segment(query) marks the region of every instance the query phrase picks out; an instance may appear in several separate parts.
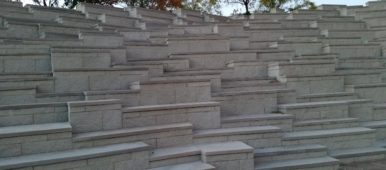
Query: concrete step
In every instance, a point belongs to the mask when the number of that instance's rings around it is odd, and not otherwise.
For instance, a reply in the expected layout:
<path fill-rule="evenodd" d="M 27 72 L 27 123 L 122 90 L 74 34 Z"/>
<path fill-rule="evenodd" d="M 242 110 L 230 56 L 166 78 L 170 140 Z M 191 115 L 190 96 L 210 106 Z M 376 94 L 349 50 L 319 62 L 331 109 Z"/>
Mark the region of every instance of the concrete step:
<path fill-rule="evenodd" d="M 296 42 L 289 42 L 279 41 L 278 45 L 278 49 L 281 50 L 294 50 L 296 55 L 303 55 L 319 53 L 323 53 L 322 44 L 322 43 L 318 41 L 314 41 Z"/>
<path fill-rule="evenodd" d="M 383 94 L 384 94 L 384 89 L 386 88 L 386 84 L 382 83 L 372 83 L 374 84 L 369 84 L 353 85 L 349 85 L 345 88 L 350 92 L 355 92 L 360 98 L 364 98 L 373 100 L 376 103 L 382 103 L 386 102 L 386 99 Z"/>
<path fill-rule="evenodd" d="M 36 45 L 18 44 L 4 44 L 0 45 L 0 55 L 22 55 L 29 54 L 49 54 L 49 49 L 50 49 L 48 45 Z"/>
<path fill-rule="evenodd" d="M 360 57 L 356 58 L 352 58 L 346 59 L 341 58 L 338 60 L 338 64 L 337 67 L 345 69 L 356 68 L 361 68 L 365 69 L 370 68 L 382 68 L 385 66 L 385 62 L 386 60 L 384 58 L 368 57 Z"/>
<path fill-rule="evenodd" d="M 372 128 L 370 129 L 375 129 L 376 131 L 376 137 L 378 141 L 381 141 L 386 139 L 386 134 L 385 136 L 386 128 L 386 120 L 376 120 L 378 121 L 363 122 L 361 125 L 365 127 Z"/>
<path fill-rule="evenodd" d="M 375 139 L 375 130 L 367 128 L 359 127 L 353 128 L 329 129 L 325 130 L 305 131 L 292 132 L 284 134 L 282 141 L 283 145 L 286 146 L 301 144 L 322 144 L 328 147 L 331 151 L 339 149 L 351 149 L 356 148 L 373 146 Z M 353 141 L 349 143 L 346 142 Z"/>
<path fill-rule="evenodd" d="M 226 128 L 241 127 L 262 126 L 275 126 L 279 127 L 284 131 L 291 131 L 292 129 L 292 120 L 293 116 L 292 115 L 284 114 L 256 114 L 252 115 L 244 115 L 232 116 L 222 117 L 221 123 L 221 127 Z"/>
<path fill-rule="evenodd" d="M 295 55 L 295 51 L 291 50 L 273 50 L 269 51 L 261 51 L 257 52 L 257 57 L 258 61 L 270 62 L 273 61 L 287 61 L 294 57 Z"/>
<path fill-rule="evenodd" d="M 361 37 L 343 37 L 341 38 L 337 37 L 339 38 L 325 37 L 327 38 L 323 38 L 319 40 L 321 41 L 325 44 L 333 45 L 342 44 L 359 44 L 363 43 L 363 39 L 362 41 Z"/>
<path fill-rule="evenodd" d="M 72 133 L 71 131 L 72 129 L 70 124 L 66 122 L 67 123 L 49 123 L 45 124 L 25 125 L 1 127 L 0 141 L 3 143 L 1 147 L 2 151 L 0 155 L 0 158 L 10 157 L 14 157 L 33 154 L 60 151 L 67 150 L 72 148 L 71 137 Z"/>
<path fill-rule="evenodd" d="M 140 153 L 145 151 L 149 149 L 149 145 L 142 142 L 136 142 L 137 143 L 114 144 L 116 145 L 103 146 L 90 148 L 48 153 L 29 155 L 25 156 L 8 158 L 0 159 L 0 168 L 5 169 L 32 168 L 37 167 L 41 168 L 41 167 L 49 169 L 56 168 L 59 166 L 67 166 L 83 168 L 92 168 L 90 169 L 98 168 L 106 166 L 111 166 L 120 164 L 119 161 L 114 161 L 108 164 L 100 165 L 87 164 L 86 162 L 95 160 L 95 158 L 116 159 L 121 158 L 126 158 L 125 161 L 132 161 L 132 159 L 127 160 L 127 154 L 129 153 L 134 156 L 136 153 Z M 129 166 L 145 166 L 139 164 L 141 163 L 145 164 L 145 161 L 139 161 L 140 163 L 136 164 L 134 163 Z M 74 165 L 74 161 L 85 161 L 84 164 Z M 142 158 L 145 159 L 145 157 Z"/>
<path fill-rule="evenodd" d="M 192 124 L 188 123 L 178 123 L 176 124 L 161 125 L 155 126 L 151 126 L 132 128 L 128 128 L 113 130 L 100 131 L 94 132 L 90 132 L 75 134 L 73 138 L 75 148 L 91 147 L 95 146 L 108 145 L 112 144 L 130 142 L 141 141 L 145 141 L 152 146 L 156 148 L 174 146 L 191 144 L 192 138 Z"/>
<path fill-rule="evenodd" d="M 373 110 L 374 108 L 373 113 L 374 113 L 372 118 L 371 120 L 377 121 L 381 121 L 386 120 L 386 113 L 385 115 L 386 104 L 384 103 L 380 103 L 378 104 L 374 104 L 373 106 Z"/>
<path fill-rule="evenodd" d="M 303 63 L 299 61 L 295 63 L 291 62 L 285 63 L 281 62 L 271 63 L 268 66 L 268 74 L 270 77 L 295 76 L 312 76 L 323 75 L 327 75 L 331 74 L 335 72 L 335 61 L 319 62 L 312 63 L 308 62 Z"/>
<path fill-rule="evenodd" d="M 356 45 L 330 45 L 329 48 L 331 53 L 335 53 L 339 54 L 339 58 L 361 57 L 381 57 L 382 55 L 382 51 L 381 47 L 377 44 L 358 44 Z"/>
<path fill-rule="evenodd" d="M 53 123 L 64 122 L 68 121 L 68 116 L 66 103 L 60 102 L 50 102 L 46 103 L 30 104 L 15 105 L 15 104 L 11 105 L 1 106 L 0 109 L 1 116 L 0 117 L 0 127 L 14 126 L 25 125 L 30 125 L 46 123 Z"/>
<path fill-rule="evenodd" d="M 317 26 L 318 28 L 324 30 L 322 29 L 333 30 L 355 30 L 366 29 L 367 27 L 365 22 L 359 21 L 317 21 Z"/>
<path fill-rule="evenodd" d="M 328 129 L 345 128 L 358 127 L 359 125 L 358 119 L 356 118 L 340 118 L 336 119 L 328 119 L 318 120 L 320 119 L 314 120 L 298 121 L 293 124 L 294 131 L 300 131 L 319 130 Z"/>
<path fill-rule="evenodd" d="M 347 102 L 345 101 L 326 101 L 325 102 L 321 102 L 299 103 L 279 105 L 279 109 L 282 113 L 295 115 L 294 116 L 294 120 L 299 121 L 311 120 L 320 119 L 320 120 L 325 119 L 342 118 L 346 118 L 349 116 L 348 113 L 348 109 L 349 107 Z"/>
<path fill-rule="evenodd" d="M 352 100 L 357 99 L 357 97 L 355 93 L 349 92 L 337 92 L 335 93 L 326 93 L 314 94 L 310 94 L 304 95 L 297 97 L 297 101 L 300 103 L 311 102 L 317 102 L 328 101 L 347 100 Z"/>
<path fill-rule="evenodd" d="M 330 169 L 334 170 L 338 169 L 339 165 L 339 161 L 336 159 L 329 157 L 321 157 L 317 158 L 309 158 L 296 160 L 284 161 L 277 161 L 269 162 L 258 165 L 255 166 L 255 170 L 287 170 L 306 169 L 320 168 L 323 169 Z"/>
<path fill-rule="evenodd" d="M 256 126 L 252 127 L 245 127 L 227 128 L 215 129 L 203 130 L 195 131 L 194 136 L 194 144 L 201 144 L 217 142 L 240 141 L 244 142 L 249 145 L 255 148 L 259 148 L 266 147 L 276 146 L 280 145 L 280 140 L 282 132 L 280 128 L 273 126 Z"/>
<path fill-rule="evenodd" d="M 326 36 L 328 37 L 335 38 L 339 38 L 356 37 L 360 37 L 364 40 L 373 40 L 375 37 L 375 33 L 370 30 L 327 30 L 328 34 Z"/>
<path fill-rule="evenodd" d="M 226 160 L 226 157 L 231 155 L 238 154 L 248 153 L 243 166 L 247 167 L 250 166 L 249 169 L 253 169 L 253 149 L 249 146 L 241 142 L 219 142 L 221 143 L 216 143 L 196 145 L 190 145 L 178 147 L 169 147 L 157 149 L 154 150 L 150 158 L 150 167 L 154 168 L 166 166 L 170 166 L 178 164 L 191 163 L 205 160 L 206 163 L 211 164 L 217 168 L 226 168 L 225 165 L 221 166 L 218 162 L 207 159 L 212 156 L 219 155 L 225 156 L 221 160 Z"/>
<path fill-rule="evenodd" d="M 384 159 L 384 155 L 386 154 L 386 150 L 385 148 L 377 147 L 365 147 L 363 148 L 358 148 L 341 150 L 330 151 L 329 155 L 337 159 L 342 163 L 349 164 L 347 163 L 360 162 L 374 161 L 377 160 Z"/>
<path fill-rule="evenodd" d="M 194 170 L 214 170 L 215 168 L 215 167 L 209 164 L 201 162 L 202 161 L 198 161 L 196 162 L 188 163 L 173 165 L 169 166 L 165 166 L 156 168 L 148 169 L 151 170 Z"/>
<path fill-rule="evenodd" d="M 127 107 L 122 109 L 122 120 L 126 127 L 141 127 L 148 126 L 165 125 L 173 123 L 181 123 L 188 122 L 192 123 L 194 129 L 201 129 L 220 128 L 220 120 L 219 103 L 213 102 L 198 102 L 196 103 L 181 103 L 175 104 L 153 105 L 145 106 Z"/>
<path fill-rule="evenodd" d="M 36 94 L 36 86 L 21 86 L 19 87 L 6 87 L 0 88 L 0 94 L 3 96 L 0 100 L 0 105 L 19 104 L 34 103 L 37 101 L 35 100 Z"/>
<path fill-rule="evenodd" d="M 327 147 L 320 145 L 300 145 L 296 146 L 284 147 L 279 147 L 267 148 L 257 149 L 254 151 L 255 161 L 255 165 L 264 164 L 265 162 L 274 161 L 284 161 L 300 159 L 313 158 L 322 157 L 327 156 Z"/>

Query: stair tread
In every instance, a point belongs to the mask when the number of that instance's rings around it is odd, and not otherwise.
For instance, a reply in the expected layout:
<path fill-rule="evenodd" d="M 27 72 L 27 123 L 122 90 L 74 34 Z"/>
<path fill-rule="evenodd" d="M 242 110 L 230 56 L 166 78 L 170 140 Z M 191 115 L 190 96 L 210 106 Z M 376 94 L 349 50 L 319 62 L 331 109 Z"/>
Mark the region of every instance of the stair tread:
<path fill-rule="evenodd" d="M 131 107 L 127 107 L 123 109 L 123 112 L 128 112 L 145 111 L 159 110 L 170 109 L 189 108 L 194 107 L 213 106 L 217 106 L 220 104 L 217 102 L 195 102 L 193 103 L 185 103 L 169 104 L 155 105 L 139 106 Z"/>
<path fill-rule="evenodd" d="M 361 127 L 356 127 L 352 128 L 348 128 L 332 129 L 323 130 L 307 131 L 290 132 L 285 134 L 284 136 L 284 140 L 288 140 L 305 139 L 310 139 L 323 137 L 336 136 L 343 136 L 349 134 L 365 134 L 370 133 L 375 131 L 376 130 L 372 129 Z"/>
<path fill-rule="evenodd" d="M 124 136 L 133 135 L 143 134 L 161 132 L 170 130 L 175 129 L 190 129 L 192 128 L 192 124 L 188 123 L 175 123 L 177 124 L 160 125 L 154 126 L 150 126 L 131 128 L 113 130 L 109 130 L 93 132 L 90 132 L 80 133 L 73 136 L 74 141 L 83 141 L 94 140 L 110 138 L 115 137 L 120 137 Z"/>
<path fill-rule="evenodd" d="M 164 160 L 166 159 L 179 158 L 187 156 L 198 155 L 204 152 L 206 154 L 223 154 L 245 152 L 245 151 L 249 152 L 253 152 L 253 148 L 240 141 L 232 141 L 230 142 L 211 143 L 207 144 L 199 144 L 184 146 L 172 147 L 160 148 L 153 150 L 153 153 L 150 158 L 151 161 Z"/>
<path fill-rule="evenodd" d="M 333 105 L 339 105 L 352 103 L 361 102 L 367 102 L 371 100 L 365 99 L 352 99 L 350 100 L 346 100 L 328 101 L 311 102 L 299 103 L 285 104 L 279 105 L 279 108 L 294 109 L 300 108 L 313 107 L 327 107 Z"/>
<path fill-rule="evenodd" d="M 316 145 L 304 145 L 292 146 L 274 147 L 270 148 L 256 149 L 255 152 L 255 157 L 258 156 L 277 155 L 290 154 L 297 153 L 301 153 L 318 151 L 322 151 L 327 150 L 327 147 L 322 145 L 318 145 L 314 144 Z"/>
<path fill-rule="evenodd" d="M 330 155 L 333 157 L 338 158 L 342 158 L 353 157 L 364 156 L 369 155 L 386 153 L 386 149 L 385 148 L 377 147 L 366 147 L 362 148 L 356 148 L 352 149 L 338 150 L 330 151 Z"/>
<path fill-rule="evenodd" d="M 233 135 L 243 135 L 247 134 L 264 133 L 281 132 L 281 130 L 279 127 L 271 126 L 257 126 L 253 127 L 245 127 L 229 128 L 213 129 L 205 130 L 201 130 L 195 131 L 194 137 L 210 137 L 214 136 Z"/>
<path fill-rule="evenodd" d="M 292 115 L 288 114 L 248 114 L 246 115 L 229 116 L 225 117 L 222 118 L 222 122 L 228 123 L 229 122 L 242 122 L 250 120 L 263 120 L 280 119 L 289 119 L 293 117 Z"/>
<path fill-rule="evenodd" d="M 81 159 L 86 159 L 96 157 L 100 157 L 119 154 L 125 154 L 129 152 L 140 151 L 150 149 L 149 145 L 142 142 L 134 142 L 136 143 L 131 143 L 117 144 L 106 146 L 89 148 L 85 149 L 80 149 L 65 151 L 46 153 L 29 155 L 16 157 L 6 158 L 0 159 L 0 169 L 10 169 L 17 168 L 34 166 L 39 165 L 53 164 L 55 163 L 73 161 L 77 161 Z"/>
<path fill-rule="evenodd" d="M 294 169 L 318 167 L 325 165 L 325 166 L 332 165 L 338 165 L 339 161 L 336 159 L 329 157 L 321 157 L 317 158 L 311 158 L 294 160 L 282 161 L 276 161 L 264 163 L 258 164 L 260 165 L 255 166 L 255 170 L 279 170 L 290 169 L 288 168 Z"/>
<path fill-rule="evenodd" d="M 386 120 L 381 120 L 383 121 L 374 121 L 364 122 L 363 121 L 362 126 L 372 128 L 386 127 Z"/>
<path fill-rule="evenodd" d="M 201 162 L 202 161 L 195 161 L 197 162 L 193 162 L 181 164 L 167 166 L 155 168 L 149 169 L 152 170 L 210 170 L 215 169 L 215 167 L 209 164 Z"/>
<path fill-rule="evenodd" d="M 0 127 L 0 138 L 14 137 L 28 135 L 35 135 L 44 134 L 55 133 L 66 132 L 70 132 L 72 128 L 71 127 L 70 123 L 66 122 L 62 123 L 50 123 L 44 124 L 24 125 L 16 126 Z"/>
<path fill-rule="evenodd" d="M 299 96 L 298 98 L 311 98 L 324 97 L 328 97 L 343 96 L 351 96 L 356 94 L 352 92 L 336 92 L 334 93 L 320 93 L 308 94 Z"/>
<path fill-rule="evenodd" d="M 313 124 L 329 124 L 338 123 L 351 122 L 355 122 L 359 119 L 355 118 L 336 118 L 332 119 L 325 119 L 319 120 L 321 119 L 313 120 L 299 121 L 293 124 L 296 126 L 315 125 Z"/>

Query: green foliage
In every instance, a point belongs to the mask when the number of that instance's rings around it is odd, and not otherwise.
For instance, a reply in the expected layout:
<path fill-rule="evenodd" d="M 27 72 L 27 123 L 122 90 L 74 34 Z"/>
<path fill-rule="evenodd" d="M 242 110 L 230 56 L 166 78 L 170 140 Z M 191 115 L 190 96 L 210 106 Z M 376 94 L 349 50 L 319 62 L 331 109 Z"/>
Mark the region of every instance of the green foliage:
<path fill-rule="evenodd" d="M 300 9 L 316 9 L 316 7 L 315 3 L 310 0 L 260 0 L 260 4 L 259 9 L 262 11 L 272 11 L 273 9 L 280 10 L 288 11 L 292 11 Z"/>

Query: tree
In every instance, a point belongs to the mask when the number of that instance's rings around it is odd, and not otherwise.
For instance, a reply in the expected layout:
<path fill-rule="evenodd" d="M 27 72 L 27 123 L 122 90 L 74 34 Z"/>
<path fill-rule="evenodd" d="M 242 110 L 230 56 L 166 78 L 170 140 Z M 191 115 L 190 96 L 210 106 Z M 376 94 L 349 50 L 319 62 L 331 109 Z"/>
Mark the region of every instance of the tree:
<path fill-rule="evenodd" d="M 59 1 L 57 0 L 33 0 L 33 1 L 36 5 L 48 7 L 58 7 L 59 5 Z"/>
<path fill-rule="evenodd" d="M 310 9 L 316 9 L 316 7 L 315 3 L 314 3 L 309 0 L 260 0 L 260 10 L 267 11 L 271 11 L 274 9 L 278 10 L 293 11 L 299 9 L 305 9 L 303 8 Z"/>
<path fill-rule="evenodd" d="M 182 8 L 199 11 L 206 13 L 213 14 L 221 15 L 221 5 L 219 1 L 215 0 L 184 0 L 182 3 Z"/>
<path fill-rule="evenodd" d="M 245 11 L 244 15 L 251 15 L 250 9 L 254 7 L 257 2 L 257 0 L 226 0 L 226 3 L 233 4 L 231 3 L 236 4 L 241 4 L 245 9 Z"/>

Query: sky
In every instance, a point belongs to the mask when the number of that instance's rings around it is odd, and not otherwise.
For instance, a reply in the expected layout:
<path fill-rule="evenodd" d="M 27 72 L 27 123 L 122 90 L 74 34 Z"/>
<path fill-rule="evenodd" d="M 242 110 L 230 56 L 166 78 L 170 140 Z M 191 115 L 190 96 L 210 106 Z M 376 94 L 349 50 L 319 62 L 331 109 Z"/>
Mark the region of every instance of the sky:
<path fill-rule="evenodd" d="M 365 3 L 369 0 L 311 0 L 316 3 L 317 6 L 323 4 L 336 4 L 353 5 L 365 5 Z M 233 11 L 235 9 L 240 9 L 241 11 L 245 11 L 244 10 L 241 5 L 227 5 L 223 7 L 222 11 L 223 15 L 227 15 L 226 16 L 230 15 Z M 20 0 L 24 3 L 32 3 L 32 0 Z"/>
<path fill-rule="evenodd" d="M 365 5 L 365 3 L 369 0 L 311 0 L 318 6 L 322 4 L 336 4 L 353 5 Z M 241 9 L 239 10 L 244 11 L 243 7 L 240 5 L 227 5 L 223 7 L 222 13 L 227 16 L 231 14 L 232 13 L 234 9 Z"/>

